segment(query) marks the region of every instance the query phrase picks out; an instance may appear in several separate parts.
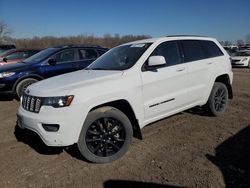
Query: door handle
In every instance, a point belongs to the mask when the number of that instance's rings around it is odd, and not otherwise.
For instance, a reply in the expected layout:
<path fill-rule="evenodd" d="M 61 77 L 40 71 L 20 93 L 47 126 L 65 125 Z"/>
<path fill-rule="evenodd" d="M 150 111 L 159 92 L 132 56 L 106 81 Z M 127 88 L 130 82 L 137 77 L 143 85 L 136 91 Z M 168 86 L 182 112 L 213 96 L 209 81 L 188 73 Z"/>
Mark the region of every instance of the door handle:
<path fill-rule="evenodd" d="M 185 70 L 184 66 L 183 68 L 179 68 L 175 70 L 178 72 L 180 72 Z"/>
<path fill-rule="evenodd" d="M 207 62 L 209 63 L 205 63 L 208 65 L 214 64 L 211 62 Z"/>

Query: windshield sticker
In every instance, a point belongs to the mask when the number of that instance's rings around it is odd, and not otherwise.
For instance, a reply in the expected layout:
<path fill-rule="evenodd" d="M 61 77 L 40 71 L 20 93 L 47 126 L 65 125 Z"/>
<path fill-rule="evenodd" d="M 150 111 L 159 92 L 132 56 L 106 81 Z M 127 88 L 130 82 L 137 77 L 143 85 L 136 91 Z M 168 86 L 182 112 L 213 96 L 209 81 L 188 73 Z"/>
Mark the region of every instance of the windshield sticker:
<path fill-rule="evenodd" d="M 129 47 L 132 47 L 141 48 L 145 46 L 145 44 L 134 44 Z"/>

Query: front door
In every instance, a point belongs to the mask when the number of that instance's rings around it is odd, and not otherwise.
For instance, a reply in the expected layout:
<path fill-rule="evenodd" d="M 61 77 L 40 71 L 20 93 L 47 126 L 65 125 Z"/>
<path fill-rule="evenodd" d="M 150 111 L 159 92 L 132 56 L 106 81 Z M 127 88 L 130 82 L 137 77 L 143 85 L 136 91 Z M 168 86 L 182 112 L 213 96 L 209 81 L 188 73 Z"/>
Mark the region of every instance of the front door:
<path fill-rule="evenodd" d="M 154 71 L 144 71 L 141 73 L 142 77 L 143 87 L 143 95 L 145 118 L 146 122 L 150 122 L 175 112 L 179 110 L 184 107 L 187 103 L 187 96 L 188 96 L 186 84 L 187 80 L 187 71 L 186 64 L 183 63 L 180 53 L 179 47 L 177 41 L 168 41 L 160 44 L 153 52 L 150 56 L 154 56 L 156 55 L 160 56 L 164 56 L 166 61 L 166 66 L 160 67 Z"/>
<path fill-rule="evenodd" d="M 52 57 L 50 58 L 54 58 L 56 60 L 56 64 L 54 65 L 50 65 L 47 63 L 42 67 L 41 68 L 45 69 L 44 76 L 46 78 L 47 78 L 58 75 L 74 71 L 76 71 L 76 64 L 77 60 L 76 53 L 75 49 L 67 49 L 58 53 Z"/>

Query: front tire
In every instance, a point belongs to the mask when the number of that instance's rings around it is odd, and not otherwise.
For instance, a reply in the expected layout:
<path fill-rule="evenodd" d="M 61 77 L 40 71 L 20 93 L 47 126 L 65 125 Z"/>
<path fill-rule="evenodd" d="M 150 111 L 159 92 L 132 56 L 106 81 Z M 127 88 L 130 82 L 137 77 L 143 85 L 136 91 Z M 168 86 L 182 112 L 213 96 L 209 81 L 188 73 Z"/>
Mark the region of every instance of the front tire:
<path fill-rule="evenodd" d="M 78 148 L 83 157 L 92 162 L 97 163 L 108 163 L 118 159 L 124 155 L 127 151 L 131 142 L 133 133 L 131 123 L 127 116 L 124 113 L 117 109 L 112 107 L 102 107 L 89 112 L 87 117 L 82 128 L 78 142 Z"/>
<path fill-rule="evenodd" d="M 206 105 L 206 108 L 209 114 L 210 114 L 213 116 L 218 116 L 222 115 L 225 111 L 228 101 L 228 90 L 225 84 L 219 82 L 215 82 L 213 87 Z"/>
<path fill-rule="evenodd" d="M 29 85 L 30 85 L 38 81 L 39 80 L 37 80 L 33 78 L 29 78 L 25 79 L 19 82 L 16 87 L 16 94 L 18 99 L 20 99 L 20 98 Z"/>

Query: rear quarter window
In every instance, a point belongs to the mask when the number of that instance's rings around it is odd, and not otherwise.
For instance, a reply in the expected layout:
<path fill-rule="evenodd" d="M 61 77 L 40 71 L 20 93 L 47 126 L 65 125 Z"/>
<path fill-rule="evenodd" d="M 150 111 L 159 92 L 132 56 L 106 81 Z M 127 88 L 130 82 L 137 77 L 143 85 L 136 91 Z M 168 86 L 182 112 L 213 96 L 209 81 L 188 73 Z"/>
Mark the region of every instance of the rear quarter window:
<path fill-rule="evenodd" d="M 220 49 L 214 42 L 210 41 L 200 41 L 201 44 L 205 52 L 206 58 L 209 58 L 216 57 L 224 55 L 222 51 Z"/>

